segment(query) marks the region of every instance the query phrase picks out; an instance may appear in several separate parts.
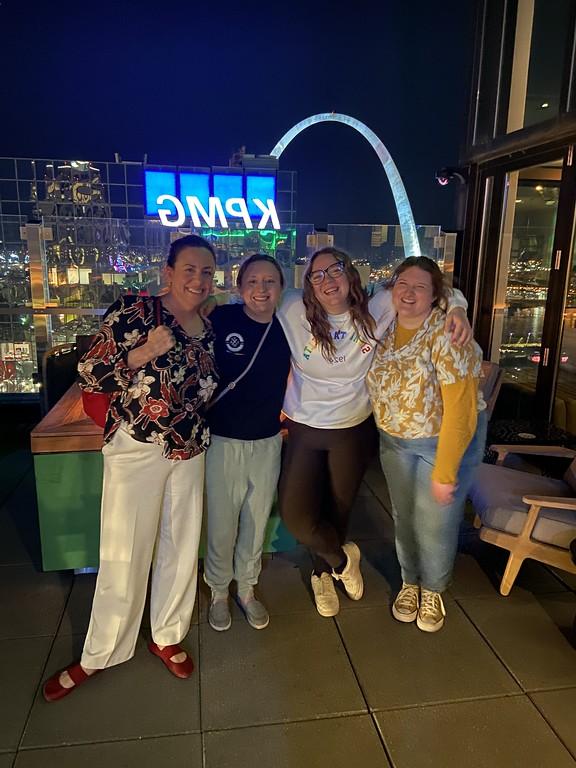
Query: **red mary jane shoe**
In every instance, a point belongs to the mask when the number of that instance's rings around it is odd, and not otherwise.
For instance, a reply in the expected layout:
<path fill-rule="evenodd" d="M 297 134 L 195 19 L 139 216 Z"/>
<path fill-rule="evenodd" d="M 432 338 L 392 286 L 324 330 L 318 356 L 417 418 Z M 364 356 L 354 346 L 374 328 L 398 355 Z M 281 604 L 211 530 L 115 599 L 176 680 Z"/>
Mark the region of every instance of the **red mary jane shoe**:
<path fill-rule="evenodd" d="M 91 677 L 92 677 L 100 670 L 97 670 L 90 675 L 86 673 L 78 662 L 71 665 L 63 670 L 61 670 L 51 677 L 44 683 L 43 692 L 44 699 L 48 702 L 60 700 L 76 690 L 76 688 Z M 67 671 L 74 684 L 71 688 L 67 688 L 61 685 L 60 680 L 60 675 L 65 671 Z"/>
<path fill-rule="evenodd" d="M 169 645 L 160 650 L 157 644 L 152 641 L 148 644 L 149 651 L 160 658 L 171 673 L 182 679 L 187 679 L 192 675 L 194 668 L 194 663 L 186 651 L 179 645 Z M 186 659 L 181 662 L 175 662 L 170 659 L 174 656 L 181 653 L 186 653 Z"/>

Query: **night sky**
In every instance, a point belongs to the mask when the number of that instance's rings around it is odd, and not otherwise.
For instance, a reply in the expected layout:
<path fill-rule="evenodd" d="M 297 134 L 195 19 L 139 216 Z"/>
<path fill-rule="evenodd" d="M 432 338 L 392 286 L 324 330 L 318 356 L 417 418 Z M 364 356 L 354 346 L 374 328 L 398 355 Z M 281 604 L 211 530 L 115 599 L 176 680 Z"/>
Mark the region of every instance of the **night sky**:
<path fill-rule="evenodd" d="M 453 190 L 436 185 L 434 170 L 457 163 L 466 125 L 475 15 L 474 0 L 406 0 L 402 2 L 292 3 L 277 4 L 179 1 L 149 2 L 31 2 L 0 0 L 1 155 L 66 159 L 113 160 L 116 151 L 126 160 L 141 160 L 146 152 L 149 162 L 194 165 L 226 165 L 233 150 L 245 143 L 248 153 L 267 153 L 290 126 L 315 112 L 336 111 L 356 117 L 377 133 L 392 154 L 407 188 L 417 223 L 454 227 Z M 280 159 L 280 167 L 298 171 L 297 221 L 316 223 L 397 223 L 397 217 L 385 174 L 368 143 L 352 129 L 335 123 L 312 127 L 293 142 Z"/>

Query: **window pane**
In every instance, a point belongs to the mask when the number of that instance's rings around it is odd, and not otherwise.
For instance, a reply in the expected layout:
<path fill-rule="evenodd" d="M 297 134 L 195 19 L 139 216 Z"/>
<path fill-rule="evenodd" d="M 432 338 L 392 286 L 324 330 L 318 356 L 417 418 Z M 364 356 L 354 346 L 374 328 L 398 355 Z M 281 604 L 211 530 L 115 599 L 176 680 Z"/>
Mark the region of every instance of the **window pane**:
<path fill-rule="evenodd" d="M 559 114 L 559 104 L 569 37 L 569 29 L 572 12 L 573 0 L 555 0 L 551 7 L 550 0 L 536 0 L 534 10 L 524 123 L 525 127 L 553 118 Z"/>
<path fill-rule="evenodd" d="M 504 381 L 515 384 L 522 391 L 534 392 L 540 360 L 545 311 L 548 291 L 561 173 L 561 167 L 557 163 L 510 173 L 507 177 L 507 200 L 499 256 L 499 275 L 495 302 L 493 335 L 491 347 L 491 359 L 501 365 L 504 370 Z"/>

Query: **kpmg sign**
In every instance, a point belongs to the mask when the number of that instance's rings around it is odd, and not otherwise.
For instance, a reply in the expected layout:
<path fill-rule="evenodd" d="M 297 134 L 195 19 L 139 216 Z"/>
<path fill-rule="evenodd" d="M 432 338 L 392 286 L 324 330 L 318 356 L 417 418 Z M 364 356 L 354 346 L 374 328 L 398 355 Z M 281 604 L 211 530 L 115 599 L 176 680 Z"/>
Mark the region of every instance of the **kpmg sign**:
<path fill-rule="evenodd" d="M 157 216 L 165 227 L 182 227 L 189 216 L 193 227 L 229 227 L 228 218 L 242 220 L 246 229 L 281 229 L 275 205 L 276 189 L 276 177 L 272 175 L 231 174 L 200 172 L 176 172 L 145 170 L 145 183 L 146 215 Z"/>

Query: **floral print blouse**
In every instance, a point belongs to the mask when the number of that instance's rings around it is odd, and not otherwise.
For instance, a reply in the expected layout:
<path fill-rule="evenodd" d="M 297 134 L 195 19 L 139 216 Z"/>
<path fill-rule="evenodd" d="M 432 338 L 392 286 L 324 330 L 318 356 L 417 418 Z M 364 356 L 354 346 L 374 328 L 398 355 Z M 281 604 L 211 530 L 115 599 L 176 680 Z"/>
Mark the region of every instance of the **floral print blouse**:
<path fill-rule="evenodd" d="M 441 387 L 461 381 L 469 377 L 476 379 L 480 378 L 482 354 L 479 346 L 473 340 L 462 346 L 453 345 L 444 329 L 445 314 L 435 307 L 409 343 L 395 350 L 396 320 L 387 330 L 377 350 L 366 380 L 377 426 L 388 434 L 408 439 L 424 438 L 439 435 L 443 414 Z M 479 390 L 476 409 L 481 412 L 486 406 Z"/>
<path fill-rule="evenodd" d="M 208 449 L 210 437 L 205 420 L 205 408 L 218 384 L 214 358 L 214 335 L 210 323 L 205 320 L 205 331 L 200 337 L 189 337 L 170 313 L 160 304 L 162 321 L 173 333 L 176 343 L 172 349 L 137 370 L 130 369 L 127 363 L 128 352 L 145 342 L 149 331 L 157 325 L 155 304 L 161 300 L 145 297 L 123 296 L 110 307 L 93 344 L 78 365 L 81 388 L 89 392 L 111 394 L 111 400 L 104 432 L 104 439 L 107 443 L 121 425 L 137 441 L 154 443 L 162 446 L 165 458 L 185 460 L 193 457 Z"/>

